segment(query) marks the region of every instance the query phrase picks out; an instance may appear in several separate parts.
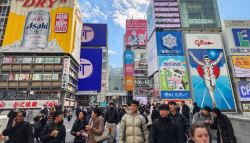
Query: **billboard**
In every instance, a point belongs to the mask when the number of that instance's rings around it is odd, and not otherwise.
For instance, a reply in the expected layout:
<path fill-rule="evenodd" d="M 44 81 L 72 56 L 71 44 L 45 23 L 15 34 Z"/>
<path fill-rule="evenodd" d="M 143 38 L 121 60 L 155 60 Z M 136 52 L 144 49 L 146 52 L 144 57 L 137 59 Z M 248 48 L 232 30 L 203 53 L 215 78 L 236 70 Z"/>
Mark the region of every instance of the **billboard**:
<path fill-rule="evenodd" d="M 157 44 L 158 57 L 159 56 L 184 56 L 184 53 L 182 39 L 182 33 L 177 31 L 164 31 L 160 32 L 156 32 Z"/>
<path fill-rule="evenodd" d="M 89 46 L 98 47 L 106 47 L 107 45 L 107 24 L 97 24 L 85 23 L 83 24 L 82 35 L 81 46 L 84 47 L 91 47 Z"/>
<path fill-rule="evenodd" d="M 125 53 L 125 64 L 134 64 L 134 55 L 133 51 L 129 50 L 126 50 Z"/>
<path fill-rule="evenodd" d="M 100 91 L 101 89 L 102 71 L 102 49 L 97 49 L 99 48 L 94 49 L 82 48 L 81 51 L 80 67 L 78 75 L 78 91 Z"/>
<path fill-rule="evenodd" d="M 238 83 L 238 87 L 240 95 L 240 100 L 243 101 L 250 101 L 250 81 L 239 81 Z"/>
<path fill-rule="evenodd" d="M 235 106 L 234 97 L 228 72 L 227 65 L 224 53 L 223 48 L 222 42 L 220 34 L 186 34 L 185 36 L 186 42 L 186 46 L 188 50 L 189 60 L 189 66 L 191 73 L 191 77 L 194 96 L 195 102 L 197 102 L 200 107 L 209 106 L 216 106 L 222 110 L 227 111 L 235 111 Z"/>
<path fill-rule="evenodd" d="M 232 56 L 232 63 L 234 68 L 235 76 L 236 77 L 243 78 L 250 77 L 250 56 Z"/>
<path fill-rule="evenodd" d="M 135 46 L 146 46 L 147 42 L 147 21 L 145 20 L 126 20 L 126 36 L 125 34 L 126 45 Z"/>
<path fill-rule="evenodd" d="M 79 58 L 80 43 L 81 36 L 78 31 L 82 29 L 81 24 L 82 22 L 80 13 L 77 9 L 76 1 L 65 0 L 61 1 L 51 1 L 47 0 L 41 1 L 20 0 L 16 0 L 11 2 L 11 6 L 4 38 L 3 41 L 2 47 L 0 48 L 0 52 L 18 52 L 41 53 L 39 52 L 48 53 L 67 53 L 72 55 L 78 62 Z"/>
<path fill-rule="evenodd" d="M 164 99 L 186 99 L 191 98 L 191 96 L 189 92 L 189 83 L 188 78 L 187 67 L 185 59 L 183 56 L 161 56 L 160 58 L 159 56 L 160 74 L 160 82 L 161 98 Z"/>
<path fill-rule="evenodd" d="M 134 89 L 134 55 L 133 51 L 129 50 L 126 50 L 124 54 L 125 58 L 125 89 L 128 91 L 133 91 Z"/>
<path fill-rule="evenodd" d="M 177 0 L 166 0 L 162 1 L 156 0 L 152 0 L 149 6 L 147 12 L 148 26 L 149 38 L 154 30 L 154 29 L 158 28 L 167 29 L 176 29 L 181 27 L 181 22 L 179 8 L 179 4 Z"/>
<path fill-rule="evenodd" d="M 147 44 L 147 50 L 146 48 L 147 52 L 148 70 L 148 77 L 152 76 L 157 70 L 158 72 L 158 60 L 157 51 L 156 38 L 156 34 L 154 31 L 154 33 L 150 39 Z"/>

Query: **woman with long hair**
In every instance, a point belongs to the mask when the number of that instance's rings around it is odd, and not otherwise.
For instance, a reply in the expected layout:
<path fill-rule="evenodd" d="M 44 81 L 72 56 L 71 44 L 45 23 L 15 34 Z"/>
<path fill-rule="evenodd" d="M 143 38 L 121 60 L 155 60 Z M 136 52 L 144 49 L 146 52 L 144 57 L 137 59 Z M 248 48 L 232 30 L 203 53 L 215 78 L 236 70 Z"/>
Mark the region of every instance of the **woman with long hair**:
<path fill-rule="evenodd" d="M 87 123 L 86 118 L 86 113 L 84 111 L 80 111 L 78 115 L 78 117 L 74 123 L 71 130 L 71 133 L 74 137 L 75 135 L 74 143 L 86 143 L 86 141 L 87 135 L 85 126 L 89 124 Z"/>

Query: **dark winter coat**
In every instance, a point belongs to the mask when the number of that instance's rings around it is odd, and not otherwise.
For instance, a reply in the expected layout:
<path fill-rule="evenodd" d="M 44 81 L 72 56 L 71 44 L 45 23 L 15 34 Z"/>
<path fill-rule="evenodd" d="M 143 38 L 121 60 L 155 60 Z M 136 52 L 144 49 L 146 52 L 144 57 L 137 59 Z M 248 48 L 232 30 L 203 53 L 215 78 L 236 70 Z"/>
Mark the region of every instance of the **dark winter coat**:
<path fill-rule="evenodd" d="M 105 121 L 105 122 L 109 123 L 113 123 L 118 124 L 119 120 L 119 115 L 117 110 L 113 108 L 109 108 L 111 109 L 108 109 L 104 117 Z"/>
<path fill-rule="evenodd" d="M 172 115 L 171 113 L 170 118 L 176 122 L 178 126 L 178 127 L 180 130 L 179 135 L 180 133 L 183 143 L 186 143 L 187 141 L 187 135 L 188 137 L 192 136 L 190 134 L 190 124 L 184 115 L 181 114 L 177 112 L 175 115 Z"/>
<path fill-rule="evenodd" d="M 156 118 L 157 120 L 160 116 L 159 111 L 155 109 L 156 110 L 152 110 L 152 116 L 151 114 L 152 123 Z"/>
<path fill-rule="evenodd" d="M 27 122 L 22 122 L 24 123 L 17 124 L 13 127 L 9 127 L 4 130 L 3 133 L 4 136 L 9 136 L 9 142 L 12 143 L 33 143 L 34 141 L 33 136 L 33 132 L 31 127 L 29 123 Z"/>
<path fill-rule="evenodd" d="M 200 112 L 201 108 L 199 106 L 195 105 L 193 109 L 193 115 L 194 115 L 199 112 Z"/>
<path fill-rule="evenodd" d="M 183 143 L 182 138 L 180 133 L 179 135 L 180 130 L 175 122 L 169 118 L 163 118 L 159 117 L 161 118 L 155 120 L 152 125 L 150 129 L 149 138 L 149 143 Z"/>
<path fill-rule="evenodd" d="M 210 126 L 214 129 L 217 129 L 217 143 L 237 143 L 236 137 L 235 137 L 232 125 L 229 119 L 226 115 L 221 114 L 220 117 L 216 117 L 214 118 L 214 122 L 212 126 Z M 223 142 L 221 142 L 221 137 L 222 139 Z"/>
<path fill-rule="evenodd" d="M 75 136 L 74 143 L 84 143 L 86 142 L 86 138 L 84 138 L 81 136 L 77 136 L 76 133 L 79 132 L 83 131 L 83 129 L 86 133 L 86 129 L 85 126 L 89 124 L 88 123 L 86 120 L 81 121 L 77 119 L 74 123 L 71 130 L 71 135 Z"/>
<path fill-rule="evenodd" d="M 182 114 L 185 116 L 183 117 L 187 117 L 186 118 L 189 123 L 190 119 L 190 109 L 186 104 L 184 106 L 183 104 L 182 110 Z"/>
<path fill-rule="evenodd" d="M 42 142 L 43 143 L 65 143 L 66 132 L 65 125 L 64 127 L 63 123 L 57 124 L 53 121 L 54 122 L 50 122 L 47 124 L 45 126 L 41 132 L 40 135 L 40 139 Z M 55 131 L 55 128 L 59 132 L 57 137 L 51 137 L 50 134 L 51 134 L 54 129 Z"/>
<path fill-rule="evenodd" d="M 126 113 L 127 112 L 123 109 L 122 108 L 119 112 L 119 120 L 120 122 L 122 118 Z"/>

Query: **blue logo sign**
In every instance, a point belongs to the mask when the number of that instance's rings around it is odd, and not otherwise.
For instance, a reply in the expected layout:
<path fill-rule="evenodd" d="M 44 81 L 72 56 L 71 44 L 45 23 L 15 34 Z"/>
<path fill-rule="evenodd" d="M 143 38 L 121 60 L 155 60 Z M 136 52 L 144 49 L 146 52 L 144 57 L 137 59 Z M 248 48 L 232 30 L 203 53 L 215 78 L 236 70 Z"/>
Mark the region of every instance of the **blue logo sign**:
<path fill-rule="evenodd" d="M 184 56 L 184 53 L 182 39 L 182 33 L 177 31 L 161 31 L 163 32 L 158 32 L 156 33 L 157 41 L 157 46 L 158 56 Z"/>
<path fill-rule="evenodd" d="M 189 91 L 161 91 L 161 99 L 191 99 L 191 96 Z"/>
<path fill-rule="evenodd" d="M 88 46 L 101 47 L 101 46 L 106 47 L 107 45 L 107 24 L 83 24 L 82 37 L 82 42 L 81 46 L 84 47 Z"/>
<path fill-rule="evenodd" d="M 238 84 L 239 91 L 240 93 L 241 101 L 250 101 L 250 81 L 239 81 Z"/>
<path fill-rule="evenodd" d="M 78 90 L 81 91 L 100 91 L 101 89 L 101 84 L 102 66 L 102 49 L 92 49 L 82 48 L 81 51 L 80 62 L 80 66 L 78 76 L 79 79 L 78 84 Z"/>
<path fill-rule="evenodd" d="M 246 47 L 246 48 L 250 47 L 250 29 L 238 28 L 234 28 L 236 29 L 232 29 L 233 34 L 235 42 L 235 46 L 238 47 Z"/>

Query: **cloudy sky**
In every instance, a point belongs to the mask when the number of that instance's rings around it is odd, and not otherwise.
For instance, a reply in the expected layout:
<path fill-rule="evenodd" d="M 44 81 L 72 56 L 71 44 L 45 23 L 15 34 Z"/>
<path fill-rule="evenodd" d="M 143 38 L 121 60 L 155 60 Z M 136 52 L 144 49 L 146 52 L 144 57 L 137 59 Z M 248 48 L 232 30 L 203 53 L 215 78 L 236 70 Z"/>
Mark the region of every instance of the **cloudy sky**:
<path fill-rule="evenodd" d="M 137 19 L 142 18 L 146 18 L 146 10 L 150 0 L 79 0 L 80 5 L 83 19 L 85 23 L 108 23 L 108 36 L 109 58 L 109 64 L 115 67 L 121 67 L 122 65 L 123 40 L 123 36 L 125 32 L 125 27 L 126 19 L 130 19 L 132 18 Z M 250 11 L 249 7 L 250 3 L 250 0 L 218 0 L 219 9 L 220 13 L 221 19 L 234 19 L 232 20 L 249 19 L 250 21 Z"/>

